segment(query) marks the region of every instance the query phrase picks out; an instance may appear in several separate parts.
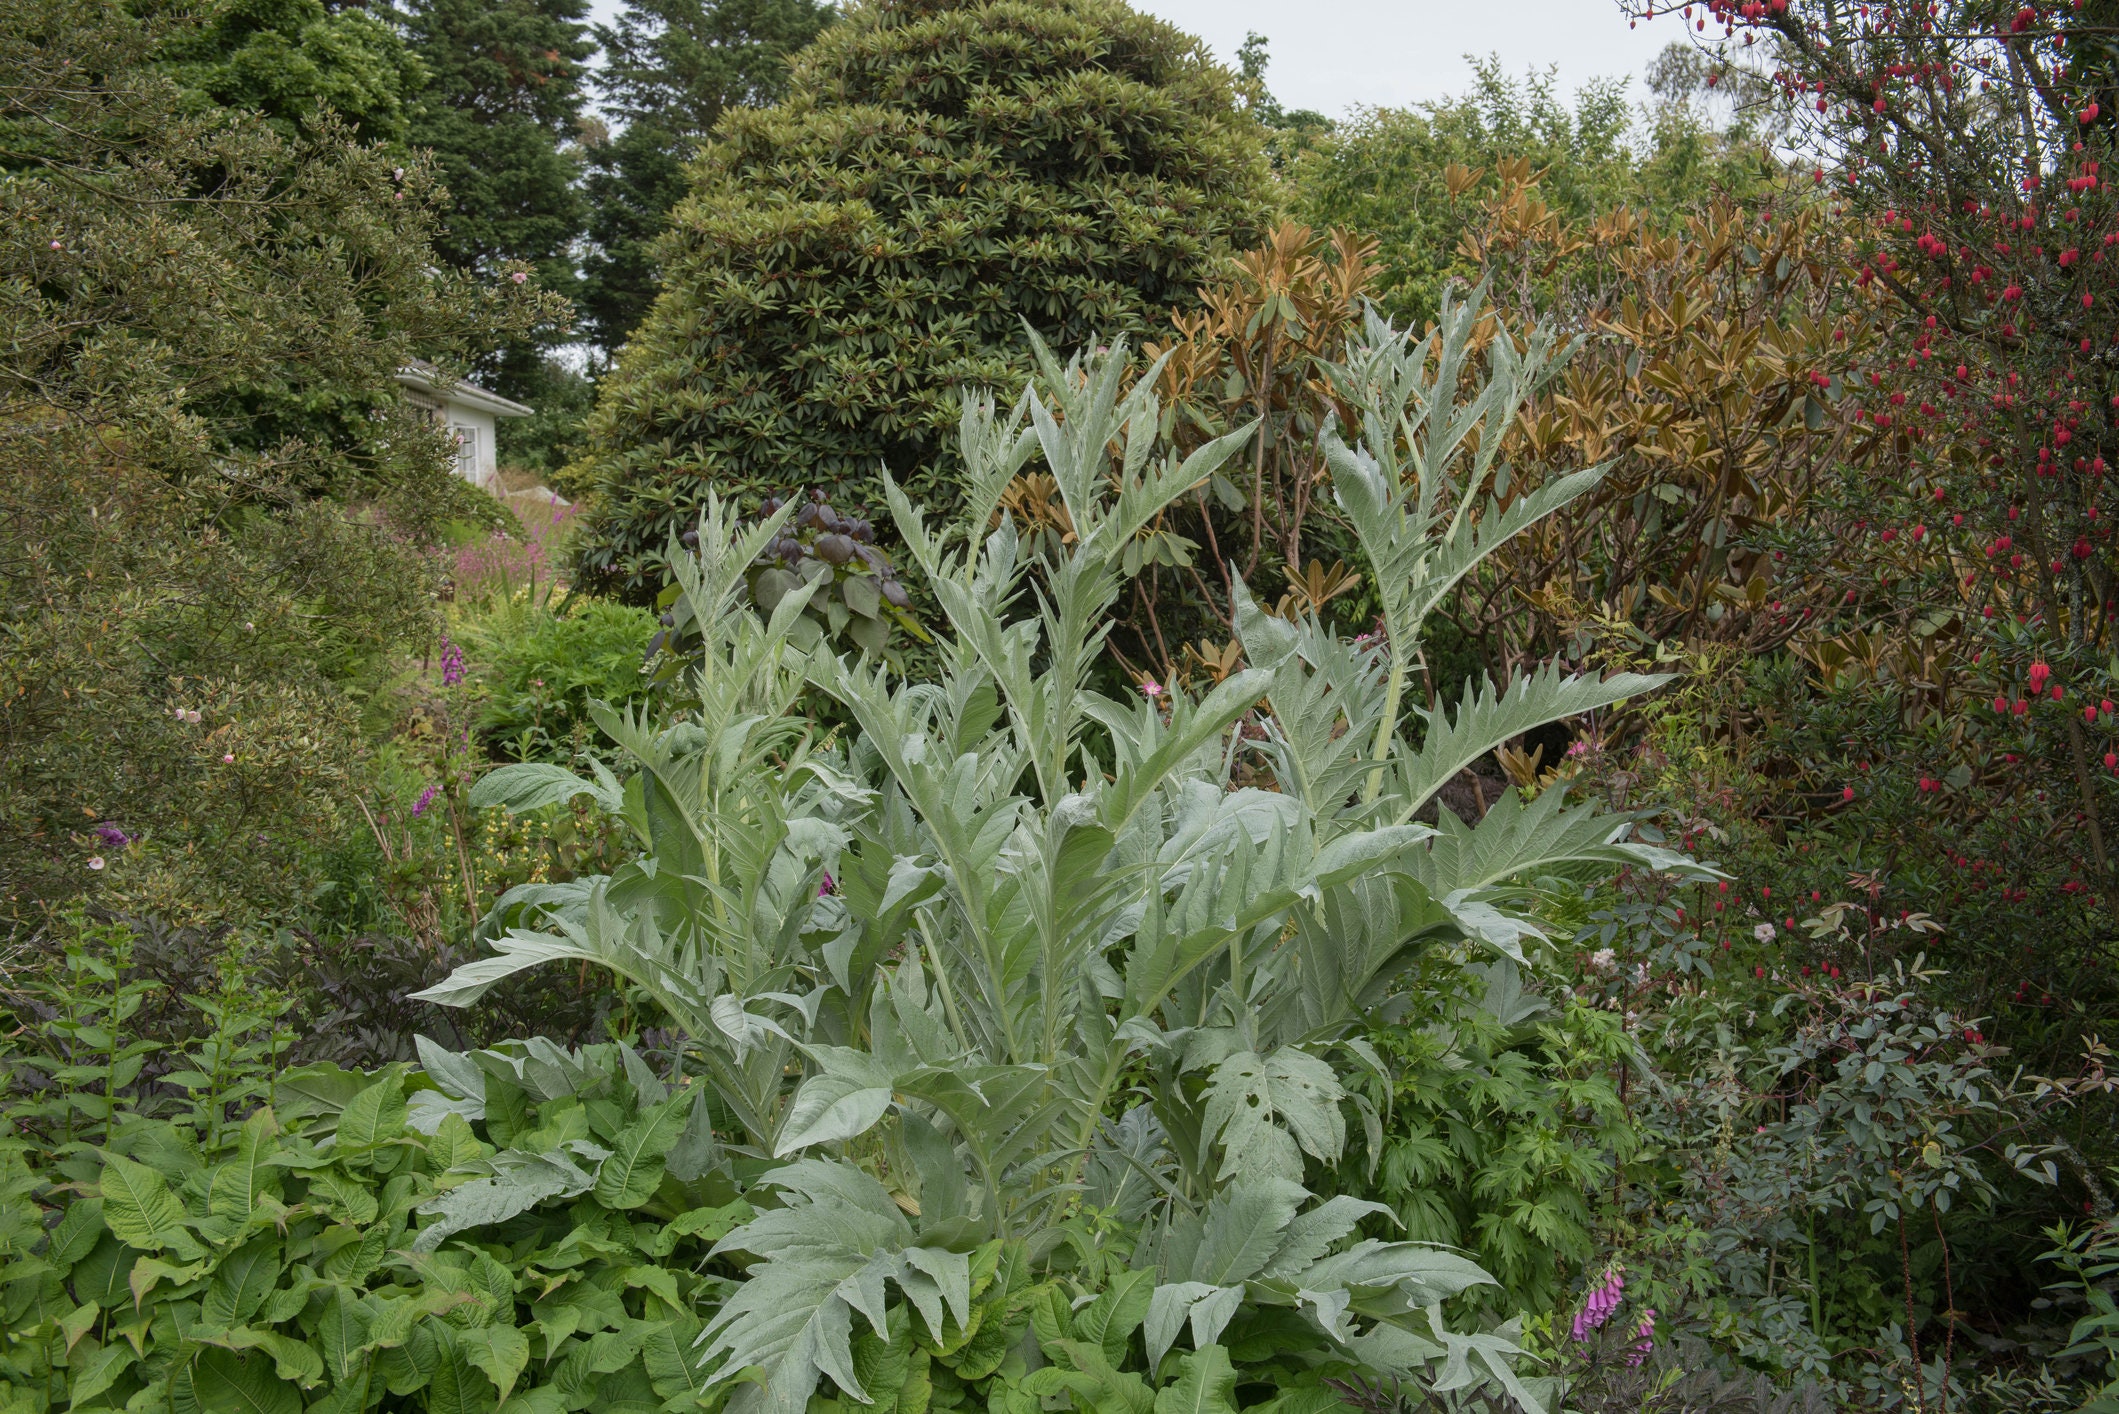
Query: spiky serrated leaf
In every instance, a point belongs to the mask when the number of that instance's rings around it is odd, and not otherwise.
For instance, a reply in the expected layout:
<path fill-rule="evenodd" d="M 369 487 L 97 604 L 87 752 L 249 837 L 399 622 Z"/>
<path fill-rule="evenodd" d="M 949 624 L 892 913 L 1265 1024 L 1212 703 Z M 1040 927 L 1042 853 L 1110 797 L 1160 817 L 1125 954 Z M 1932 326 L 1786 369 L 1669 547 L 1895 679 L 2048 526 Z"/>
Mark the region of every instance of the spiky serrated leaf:
<path fill-rule="evenodd" d="M 1208 1088 L 1202 1134 L 1223 1147 L 1224 1160 L 1216 1177 L 1225 1179 L 1237 1174 L 1271 1175 L 1298 1183 L 1302 1175 L 1302 1151 L 1328 1163 L 1337 1160 L 1345 1142 L 1344 1121 L 1337 1106 L 1345 1094 L 1329 1064 L 1290 1047 L 1262 1057 L 1248 1050 L 1229 1057 L 1216 1068 Z"/>
<path fill-rule="evenodd" d="M 488 1161 L 498 1169 L 493 1175 L 454 1187 L 421 1205 L 418 1212 L 440 1218 L 421 1230 L 411 1245 L 414 1251 L 431 1252 L 456 1232 L 507 1220 L 547 1200 L 577 1196 L 595 1187 L 595 1176 L 579 1167 L 568 1154 L 555 1150 L 537 1156 L 510 1150 Z"/>
<path fill-rule="evenodd" d="M 1406 821 L 1453 777 L 1508 740 L 1548 723 L 1594 711 L 1631 697 L 1646 695 L 1670 680 L 1669 675 L 1615 674 L 1607 678 L 1563 675 L 1558 662 L 1513 681 L 1505 691 L 1497 693 L 1490 683 L 1470 683 L 1455 715 L 1440 707 L 1430 717 L 1426 736 L 1418 752 L 1403 761 L 1395 792 L 1399 820 Z"/>

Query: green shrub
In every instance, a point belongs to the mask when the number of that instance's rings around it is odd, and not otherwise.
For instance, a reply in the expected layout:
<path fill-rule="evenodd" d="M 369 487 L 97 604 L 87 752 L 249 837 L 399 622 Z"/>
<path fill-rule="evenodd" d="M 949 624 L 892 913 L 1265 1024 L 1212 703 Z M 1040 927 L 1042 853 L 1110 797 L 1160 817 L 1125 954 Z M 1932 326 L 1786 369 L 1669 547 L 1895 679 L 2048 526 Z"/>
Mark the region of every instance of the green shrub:
<path fill-rule="evenodd" d="M 1375 1156 L 1375 1177 L 1355 1190 L 1389 1203 L 1410 1237 L 1471 1250 L 1502 1285 L 1491 1299 L 1504 1311 L 1546 1312 L 1563 1304 L 1568 1274 L 1582 1272 L 1598 1253 L 1599 1195 L 1639 1144 L 1616 1078 L 1635 1053 L 1618 1017 L 1569 997 L 1550 1002 L 1530 987 L 1514 962 L 1502 960 L 1466 971 L 1434 966 L 1405 1000 L 1411 1012 L 1371 1034 L 1392 1083 L 1374 1098 L 1387 1120 Z"/>
<path fill-rule="evenodd" d="M 953 513 L 962 472 L 950 437 L 963 389 L 1017 384 L 1030 363 L 1024 320 L 1060 347 L 1161 329 L 1172 306 L 1189 305 L 1222 251 L 1252 239 L 1267 202 L 1255 125 L 1236 108 L 1229 76 L 1209 63 L 1195 40 L 1114 0 L 877 0 L 854 8 L 796 60 L 787 99 L 774 109 L 729 112 L 695 167 L 692 196 L 676 209 L 662 247 L 664 292 L 601 389 L 585 452 L 566 475 L 590 507 L 578 564 L 584 583 L 644 600 L 663 587 L 662 555 L 672 535 L 692 528 L 709 489 L 738 500 L 823 486 L 846 514 L 881 513 L 878 467 L 887 467 L 921 503 Z"/>
<path fill-rule="evenodd" d="M 0 192 L 0 282 L 20 294 L 0 306 L 0 928 L 13 929 L 90 890 L 105 908 L 172 914 L 181 921 L 288 915 L 312 885 L 307 855 L 335 829 L 361 724 L 396 654 L 431 628 L 434 581 L 417 548 L 446 515 L 494 515 L 492 502 L 449 474 L 441 434 L 405 415 L 395 374 L 413 354 L 447 360 L 550 312 L 550 304 L 510 281 L 471 280 L 433 266 L 435 184 L 424 165 L 357 142 L 339 118 L 305 111 L 299 136 L 252 112 L 217 108 L 171 81 L 164 59 L 199 83 L 212 45 L 251 33 L 269 54 L 302 7 L 266 5 L 202 31 L 173 11 L 50 0 L 0 0 L 0 125 L 10 157 Z M 316 5 L 306 38 L 358 70 L 360 46 L 389 39 L 381 20 L 331 19 Z"/>
<path fill-rule="evenodd" d="M 511 760 L 564 759 L 593 732 L 586 707 L 592 699 L 623 704 L 644 696 L 651 685 L 642 668 L 658 625 L 653 612 L 607 601 L 581 601 L 562 613 L 516 601 L 464 625 L 473 670 L 488 691 L 475 728 L 494 752 Z"/>

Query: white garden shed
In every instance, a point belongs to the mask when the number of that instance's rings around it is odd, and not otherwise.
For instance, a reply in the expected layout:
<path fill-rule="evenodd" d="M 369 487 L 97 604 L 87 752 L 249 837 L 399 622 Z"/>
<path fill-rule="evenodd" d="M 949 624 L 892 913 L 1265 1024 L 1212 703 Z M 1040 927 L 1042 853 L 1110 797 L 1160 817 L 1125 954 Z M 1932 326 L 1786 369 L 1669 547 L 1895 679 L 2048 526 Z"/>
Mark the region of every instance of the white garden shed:
<path fill-rule="evenodd" d="M 457 450 L 456 474 L 481 487 L 489 486 L 497 472 L 495 432 L 498 418 L 529 416 L 534 410 L 463 380 L 451 380 L 430 364 L 415 363 L 402 368 L 397 376 L 408 403 L 455 434 Z"/>

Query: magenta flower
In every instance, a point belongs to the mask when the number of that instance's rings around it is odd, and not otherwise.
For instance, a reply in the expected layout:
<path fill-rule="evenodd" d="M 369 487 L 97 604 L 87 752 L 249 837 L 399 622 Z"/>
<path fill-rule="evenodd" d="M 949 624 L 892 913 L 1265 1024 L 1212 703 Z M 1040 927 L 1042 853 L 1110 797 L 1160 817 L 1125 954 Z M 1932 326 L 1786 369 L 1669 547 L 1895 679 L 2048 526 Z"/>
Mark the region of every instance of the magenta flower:
<path fill-rule="evenodd" d="M 831 894 L 835 889 L 835 881 L 832 875 L 827 871 L 822 876 L 818 890 L 819 897 Z"/>
<path fill-rule="evenodd" d="M 1590 1333 L 1602 1327 L 1611 1317 L 1621 1303 L 1624 1287 L 1623 1269 L 1614 1263 L 1607 1271 L 1601 1284 L 1590 1292 L 1573 1323 L 1571 1333 L 1576 1342 L 1586 1342 Z"/>
<path fill-rule="evenodd" d="M 429 807 L 437 792 L 437 787 L 430 785 L 421 794 L 412 811 L 412 815 L 416 818 L 424 814 Z"/>
<path fill-rule="evenodd" d="M 1154 701 L 1164 695 L 1166 689 L 1153 679 L 1146 679 L 1139 684 L 1139 688 L 1150 701 Z"/>
<path fill-rule="evenodd" d="M 444 686 L 453 686 L 459 684 L 465 676 L 464 658 L 460 648 L 444 634 L 442 641 L 441 666 L 442 682 Z"/>

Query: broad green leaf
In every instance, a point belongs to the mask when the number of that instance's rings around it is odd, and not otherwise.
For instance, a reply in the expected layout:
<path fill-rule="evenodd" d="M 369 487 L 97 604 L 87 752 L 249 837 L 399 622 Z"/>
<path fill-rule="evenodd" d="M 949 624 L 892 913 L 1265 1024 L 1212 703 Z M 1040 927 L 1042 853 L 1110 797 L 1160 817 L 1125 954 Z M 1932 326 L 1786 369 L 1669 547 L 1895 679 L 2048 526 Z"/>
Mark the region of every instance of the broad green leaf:
<path fill-rule="evenodd" d="M 320 1062 L 283 1073 L 274 1080 L 275 1107 L 281 1120 L 287 1122 L 323 1115 L 337 1115 L 357 1095 L 370 1086 L 369 1078 L 357 1072 L 347 1071 L 330 1062 Z"/>
<path fill-rule="evenodd" d="M 139 1357 L 128 1341 L 115 1339 L 84 1359 L 75 1359 L 69 1365 L 67 1395 L 74 1409 L 93 1408 L 97 1396 L 113 1386 L 122 1375 L 136 1363 Z"/>
<path fill-rule="evenodd" d="M 1226 1349 L 1215 1343 L 1181 1358 L 1179 1379 L 1156 1393 L 1155 1414 L 1235 1414 L 1234 1396 L 1235 1374 Z"/>
<path fill-rule="evenodd" d="M 464 1357 L 490 1378 L 499 1392 L 499 1399 L 505 1402 L 529 1359 L 530 1346 L 527 1334 L 511 1324 L 495 1324 L 458 1332 L 458 1338 Z"/>
<path fill-rule="evenodd" d="M 83 1359 L 77 1357 L 67 1364 L 66 1396 L 77 1411 L 95 1407 L 95 1398 L 119 1381 L 119 1376 L 138 1363 L 138 1355 L 126 1340 L 114 1340 Z"/>
<path fill-rule="evenodd" d="M 120 1154 L 106 1154 L 99 1185 L 104 1204 L 103 1219 L 113 1234 L 130 1246 L 150 1251 L 177 1250 L 182 1257 L 195 1257 L 199 1250 L 184 1227 L 185 1212 L 159 1173 Z"/>
<path fill-rule="evenodd" d="M 490 1399 L 482 1387 L 485 1382 L 476 1371 L 462 1337 L 445 1325 L 437 1323 L 430 1328 L 437 1341 L 437 1358 L 425 1391 L 427 1414 L 484 1414 Z"/>
<path fill-rule="evenodd" d="M 277 1170 L 266 1162 L 279 1125 L 270 1107 L 257 1110 L 246 1120 L 239 1135 L 234 1154 L 215 1166 L 208 1187 L 208 1209 L 213 1215 L 237 1222 L 248 1221 L 260 1195 L 266 1191 Z"/>
<path fill-rule="evenodd" d="M 374 1190 L 369 1184 L 327 1168 L 309 1175 L 309 1200 L 312 1205 L 324 1209 L 351 1225 L 358 1227 L 373 1223 L 380 1212 Z"/>
<path fill-rule="evenodd" d="M 217 1346 L 200 1348 L 188 1367 L 180 1369 L 171 1392 L 174 1414 L 302 1414 L 302 1400 L 294 1384 L 276 1375 L 272 1357 L 261 1351 L 240 1352 Z"/>
<path fill-rule="evenodd" d="M 371 1316 L 366 1304 L 347 1287 L 340 1286 L 335 1288 L 320 1317 L 316 1336 L 329 1373 L 334 1382 L 342 1383 L 351 1378 L 360 1365 L 362 1353 L 368 1342 Z"/>
<path fill-rule="evenodd" d="M 873 1127 L 888 1110 L 892 1100 L 891 1088 L 865 1085 L 857 1079 L 833 1074 L 815 1074 L 806 1079 L 796 1093 L 774 1145 L 774 1157 L 786 1157 L 808 1147 L 855 1137 Z"/>
<path fill-rule="evenodd" d="M 681 1101 L 665 1101 L 639 1117 L 612 1140 L 612 1152 L 598 1168 L 593 1194 L 597 1202 L 608 1209 L 630 1209 L 639 1207 L 651 1198 L 662 1180 L 667 1152 L 684 1130 L 689 1108 Z"/>
<path fill-rule="evenodd" d="M 57 1321 L 58 1329 L 63 1336 L 65 1349 L 70 1352 L 93 1327 L 101 1315 L 100 1309 L 92 1304 L 82 1304 Z"/>
<path fill-rule="evenodd" d="M 1156 1285 L 1154 1272 L 1147 1270 L 1131 1270 L 1114 1274 L 1107 1290 L 1074 1316 L 1074 1323 L 1080 1338 L 1101 1345 L 1108 1361 L 1115 1365 L 1121 1361 L 1129 1338 L 1143 1323 Z"/>
<path fill-rule="evenodd" d="M 280 1243 L 277 1237 L 258 1237 L 221 1260 L 201 1306 L 201 1320 L 210 1327 L 229 1329 L 245 1324 L 260 1309 L 278 1282 L 282 1267 Z"/>
<path fill-rule="evenodd" d="M 414 1038 L 423 1071 L 451 1099 L 484 1101 L 485 1075 L 473 1057 L 449 1051 L 422 1034 Z"/>
<path fill-rule="evenodd" d="M 349 1100 L 340 1116 L 336 1133 L 338 1152 L 359 1153 L 400 1137 L 404 1129 L 406 1110 L 403 1082 L 393 1070 Z"/>
<path fill-rule="evenodd" d="M 69 1204 L 58 1225 L 52 1229 L 45 1257 L 56 1268 L 63 1272 L 89 1254 L 106 1228 L 103 1218 L 103 1200 L 99 1198 L 78 1198 Z"/>
<path fill-rule="evenodd" d="M 142 1256 L 133 1265 L 127 1282 L 136 1306 L 145 1302 L 146 1298 L 165 1281 L 173 1287 L 181 1287 L 199 1278 L 209 1269 L 209 1263 L 203 1261 L 179 1266 L 168 1263 L 156 1258 Z"/>
<path fill-rule="evenodd" d="M 222 1331 L 200 1328 L 193 1338 L 209 1345 L 235 1351 L 261 1351 L 272 1358 L 275 1373 L 280 1379 L 291 1381 L 305 1388 L 312 1387 L 324 1378 L 325 1368 L 322 1358 L 313 1348 L 305 1343 L 277 1333 L 244 1327 Z"/>

